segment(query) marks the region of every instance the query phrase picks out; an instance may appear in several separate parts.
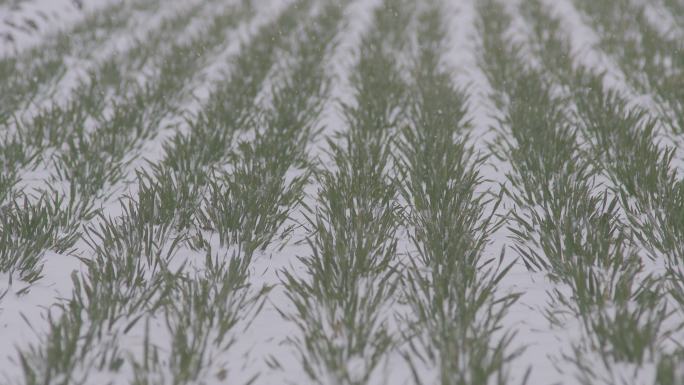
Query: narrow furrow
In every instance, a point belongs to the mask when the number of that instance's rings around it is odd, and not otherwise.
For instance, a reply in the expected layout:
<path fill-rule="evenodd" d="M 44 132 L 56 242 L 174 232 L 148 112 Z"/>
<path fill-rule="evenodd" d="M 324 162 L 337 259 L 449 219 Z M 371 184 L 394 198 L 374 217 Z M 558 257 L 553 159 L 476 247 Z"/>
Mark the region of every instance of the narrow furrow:
<path fill-rule="evenodd" d="M 475 153 L 468 141 L 469 123 L 466 119 L 466 95 L 455 87 L 449 73 L 443 67 L 445 38 L 443 8 L 433 2 L 420 16 L 417 41 L 418 47 L 415 63 L 411 105 L 408 109 L 409 123 L 403 131 L 399 145 L 402 194 L 408 205 L 406 209 L 411 239 L 416 251 L 409 254 L 406 275 L 406 298 L 412 310 L 407 317 L 407 336 L 409 343 L 406 355 L 416 384 L 502 384 L 509 383 L 510 367 L 518 353 L 512 346 L 514 330 L 508 330 L 499 335 L 506 312 L 518 296 L 513 294 L 498 294 L 498 284 L 513 264 L 503 264 L 503 255 L 486 256 L 485 251 L 491 236 L 504 222 L 493 217 L 502 198 L 476 192 L 484 182 L 479 170 L 487 159 Z"/>
<path fill-rule="evenodd" d="M 284 271 L 284 286 L 295 310 L 285 316 L 297 325 L 298 333 L 290 339 L 310 383 L 363 384 L 392 376 L 384 368 L 399 339 L 390 328 L 392 308 L 399 280 L 396 270 L 398 266 L 397 238 L 401 209 L 397 203 L 397 184 L 392 178 L 392 139 L 396 133 L 400 110 L 405 100 L 405 86 L 396 66 L 395 56 L 406 37 L 406 28 L 412 6 L 408 2 L 387 0 L 374 12 L 374 26 L 362 40 L 358 62 L 352 78 L 355 100 L 353 105 L 345 105 L 346 131 L 330 142 L 331 154 L 336 166 L 317 171 L 318 201 L 307 216 L 309 253 L 299 257 L 305 268 L 305 276 L 293 271 Z"/>
<path fill-rule="evenodd" d="M 132 4 L 127 4 L 123 2 L 116 2 L 94 12 L 81 22 L 68 30 L 51 37 L 44 43 L 18 56 L 11 56 L 0 58 L 0 127 L 5 127 L 12 115 L 30 105 L 42 90 L 48 89 L 63 76 L 69 64 L 67 57 L 72 56 L 85 56 L 90 55 L 92 50 L 105 42 L 117 33 L 131 27 L 130 23 L 139 20 L 138 15 L 144 17 L 158 8 L 159 0 L 145 1 L 140 0 Z"/>
<path fill-rule="evenodd" d="M 515 203 L 509 227 L 516 250 L 529 269 L 547 271 L 552 280 L 553 288 L 549 290 L 550 302 L 547 317 L 553 326 L 561 327 L 565 334 L 568 328 L 579 329 L 579 337 L 571 337 L 572 350 L 560 352 L 561 368 L 574 364 L 573 373 L 581 383 L 639 383 L 650 374 L 651 365 L 667 332 L 662 327 L 668 312 L 666 306 L 658 300 L 663 287 L 643 271 L 643 263 L 636 251 L 632 234 L 619 219 L 619 198 L 613 197 L 596 182 L 597 169 L 579 146 L 576 122 L 569 113 L 564 98 L 555 95 L 549 79 L 535 69 L 530 68 L 517 54 L 517 48 L 505 38 L 510 19 L 499 3 L 487 2 L 480 7 L 486 71 L 506 74 L 497 83 L 507 115 L 503 123 L 510 131 L 511 138 L 502 140 L 502 149 L 512 162 L 513 170 L 509 175 L 510 187 L 508 191 Z M 628 342 L 623 339 L 625 335 L 635 336 Z M 588 357 L 602 358 L 600 362 Z"/>

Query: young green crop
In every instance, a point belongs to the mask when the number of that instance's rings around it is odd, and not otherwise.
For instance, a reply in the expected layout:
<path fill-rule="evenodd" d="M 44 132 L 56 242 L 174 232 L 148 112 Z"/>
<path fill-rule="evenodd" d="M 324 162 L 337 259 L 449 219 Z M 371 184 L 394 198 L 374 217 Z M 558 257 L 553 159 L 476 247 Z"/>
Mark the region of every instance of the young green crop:
<path fill-rule="evenodd" d="M 406 298 L 412 311 L 406 318 L 410 349 L 404 354 L 413 370 L 414 382 L 420 384 L 428 382 L 417 367 L 425 365 L 438 373 L 435 381 L 441 384 L 492 383 L 507 383 L 508 363 L 518 354 L 510 347 L 514 333 L 506 331 L 502 336 L 493 336 L 501 327 L 507 308 L 516 300 L 517 295 L 496 295 L 497 286 L 512 265 L 505 266 L 486 256 L 484 250 L 492 233 L 504 223 L 493 218 L 502 197 L 476 194 L 484 179 L 477 170 L 487 161 L 467 145 L 469 124 L 466 120 L 466 95 L 455 87 L 449 73 L 441 67 L 446 40 L 440 6 L 433 3 L 420 15 L 417 35 L 418 51 L 414 60 L 412 104 L 407 108 L 408 124 L 402 133 L 398 147 L 400 156 L 398 163 L 402 195 L 407 203 L 407 225 L 415 252 L 410 254 L 405 278 Z"/>
<path fill-rule="evenodd" d="M 53 36 L 45 43 L 26 52 L 21 53 L 17 56 L 8 56 L 0 59 L 0 126 L 7 124 L 12 116 L 22 108 L 30 105 L 36 98 L 40 92 L 48 91 L 51 85 L 56 84 L 67 70 L 67 63 L 64 59 L 69 55 L 88 56 L 92 48 L 98 46 L 115 34 L 123 30 L 128 26 L 136 8 L 144 13 L 153 11 L 159 4 L 159 0 L 152 1 L 140 1 L 129 6 L 119 3 L 109 5 L 89 15 L 81 22 L 71 29 Z M 110 33 L 102 33 L 103 30 Z"/>
<path fill-rule="evenodd" d="M 11 202 L 4 206 L 8 222 L 0 226 L 0 233 L 6 246 L 12 240 L 14 247 L 2 247 L 6 252 L 0 258 L 0 271 L 12 271 L 19 265 L 22 276 L 31 277 L 29 282 L 34 282 L 40 277 L 42 254 L 53 246 L 45 240 L 57 237 L 61 232 L 72 245 L 79 237 L 81 220 L 90 220 L 97 212 L 96 202 L 104 185 L 122 178 L 122 171 L 111 158 L 123 159 L 129 155 L 129 148 L 134 142 L 121 127 L 143 127 L 143 123 L 134 121 L 139 118 L 140 107 L 121 103 L 115 105 L 112 117 L 105 119 L 103 113 L 110 90 L 121 85 L 108 82 L 120 79 L 120 75 L 137 59 L 135 55 L 141 53 L 149 54 L 162 48 L 158 36 L 169 33 L 183 21 L 187 21 L 198 11 L 196 7 L 176 15 L 148 34 L 149 40 L 139 42 L 147 51 L 136 49 L 114 62 L 106 63 L 90 73 L 90 82 L 84 82 L 74 91 L 74 98 L 63 107 L 56 104 L 41 110 L 36 116 L 26 121 L 17 121 L 17 131 L 12 134 L 8 133 L 3 146 L 5 150 L 3 160 L 8 163 L 3 173 L 4 189 L 1 193 Z M 19 171 L 23 168 L 34 169 L 41 165 L 43 155 L 53 148 L 57 149 L 56 158 L 52 160 L 56 167 L 51 182 L 68 181 L 71 187 L 66 194 L 56 187 L 36 192 L 36 199 L 25 193 L 14 193 L 13 188 L 19 181 Z M 19 237 L 14 236 L 12 227 L 36 220 L 44 222 L 45 226 L 33 226 L 30 235 Z M 85 126 L 90 118 L 102 123 L 96 136 L 85 132 Z M 39 219 L 29 219 L 37 212 L 42 212 L 42 205 L 46 202 L 54 203 L 49 212 L 41 214 Z M 160 119 L 157 112 L 157 122 L 153 121 L 146 127 L 156 127 Z M 63 252 L 69 247 L 59 247 L 54 251 Z M 142 103 L 140 93 L 134 103 Z M 17 199 L 23 199 L 23 204 L 16 203 Z"/>
<path fill-rule="evenodd" d="M 506 112 L 502 123 L 511 129 L 510 138 L 502 139 L 503 150 L 512 162 L 513 173 L 509 174 L 510 187 L 506 190 L 515 206 L 511 214 L 513 224 L 509 227 L 519 253 L 529 268 L 547 270 L 556 282 L 570 289 L 570 296 L 559 287 L 550 291 L 552 308 L 558 310 L 547 312 L 547 318 L 554 324 L 564 325 L 568 318 L 582 321 L 582 338 L 574 342 L 574 357 L 564 357 L 575 364 L 580 381 L 613 381 L 617 363 L 628 362 L 639 368 L 652 358 L 668 334 L 662 325 L 670 314 L 662 300 L 663 286 L 643 271 L 643 262 L 636 252 L 634 237 L 622 221 L 619 209 L 620 198 L 596 184 L 597 169 L 578 144 L 576 124 L 566 103 L 581 102 L 555 96 L 546 73 L 530 67 L 504 37 L 510 21 L 503 10 L 494 10 L 502 5 L 490 3 L 481 6 L 482 30 L 489 47 L 504 47 L 504 53 L 492 52 L 490 56 L 503 62 L 484 68 L 490 72 L 511 66 L 506 73 L 515 75 L 500 84 L 505 97 L 499 99 Z M 596 352 L 603 360 L 603 367 L 610 373 L 607 379 L 593 368 L 587 368 L 586 352 Z M 557 52 L 559 44 L 550 44 L 549 56 Z M 628 343 L 619 339 L 620 334 L 634 336 Z M 536 32 L 543 31 L 542 36 L 553 36 L 537 24 Z M 552 63 L 557 59 L 546 57 L 542 63 Z M 496 85 L 497 76 L 491 76 Z"/>
<path fill-rule="evenodd" d="M 401 213 L 396 201 L 396 185 L 388 174 L 391 161 L 391 142 L 398 123 L 397 110 L 403 106 L 405 87 L 391 58 L 405 37 L 405 26 L 410 14 L 409 4 L 402 1 L 387 0 L 374 13 L 373 25 L 361 44 L 358 63 L 352 76 L 356 104 L 344 106 L 347 128 L 336 140 L 327 139 L 334 168 L 318 170 L 314 178 L 319 185 L 316 207 L 311 207 L 307 215 L 308 240 L 312 254 L 298 257 L 305 267 L 308 278 L 301 278 L 288 271 L 283 271 L 286 294 L 295 306 L 294 313 L 283 313 L 284 317 L 295 324 L 302 334 L 289 340 L 297 350 L 301 364 L 309 379 L 315 383 L 362 384 L 376 376 L 380 366 L 397 341 L 388 329 L 386 312 L 393 299 L 398 282 L 396 273 L 397 251 L 396 233 Z M 322 25 L 320 33 L 332 40 L 334 28 Z M 324 38 L 318 44 L 326 44 Z"/>
<path fill-rule="evenodd" d="M 641 91 L 650 93 L 658 104 L 661 118 L 672 133 L 681 133 L 684 128 L 684 57 L 681 53 L 684 47 L 680 40 L 669 36 L 663 36 L 646 18 L 644 5 L 638 5 L 627 0 L 604 2 L 579 0 L 574 1 L 599 34 L 602 48 L 612 55 L 620 65 L 631 85 Z"/>
<path fill-rule="evenodd" d="M 118 370 L 126 361 L 121 355 L 118 339 L 134 327 L 140 319 L 156 312 L 175 290 L 175 282 L 182 279 L 180 270 L 171 270 L 169 263 L 186 236 L 176 233 L 174 224 L 167 222 L 160 225 L 146 220 L 148 213 L 140 209 L 136 202 L 123 200 L 122 204 L 123 216 L 117 219 L 99 215 L 99 224 L 88 227 L 88 242 L 94 255 L 92 259 L 84 259 L 88 273 L 75 276 L 73 298 L 66 303 L 78 313 L 78 318 L 67 313 L 53 322 L 53 329 L 41 344 L 31 346 L 21 353 L 26 378 L 48 379 L 56 372 L 70 379 L 74 370 L 86 377 L 93 370 Z M 140 122 L 143 128 L 158 125 L 161 114 L 168 114 L 187 74 L 195 71 L 202 62 L 202 55 L 177 55 L 185 49 L 202 43 L 206 52 L 223 42 L 221 32 L 237 23 L 239 19 L 235 9 L 229 8 L 214 17 L 212 24 L 198 37 L 177 45 L 170 52 L 157 77 L 145 87 L 137 90 L 139 98 L 156 97 L 143 105 L 152 107 L 150 111 L 124 104 L 116 106 L 112 118 L 99 128 L 101 136 L 91 136 L 87 139 L 102 145 L 96 147 L 107 157 L 125 156 L 139 138 L 129 138 L 130 132 L 116 132 L 113 127 L 137 127 L 120 125 L 132 120 Z M 73 346 L 78 352 L 61 358 L 51 358 L 50 353 L 55 347 L 68 342 L 61 339 L 62 329 L 72 330 L 90 343 Z M 152 132 L 145 129 L 136 132 L 141 138 Z M 89 364 L 98 357 L 103 357 L 98 366 Z M 96 155 L 90 146 L 84 146 L 89 154 Z M 92 173 L 82 181 L 92 181 Z M 112 169 L 102 163 L 103 170 Z M 92 171 L 92 165 L 87 163 L 88 171 Z M 123 141 L 115 144 L 118 137 Z"/>

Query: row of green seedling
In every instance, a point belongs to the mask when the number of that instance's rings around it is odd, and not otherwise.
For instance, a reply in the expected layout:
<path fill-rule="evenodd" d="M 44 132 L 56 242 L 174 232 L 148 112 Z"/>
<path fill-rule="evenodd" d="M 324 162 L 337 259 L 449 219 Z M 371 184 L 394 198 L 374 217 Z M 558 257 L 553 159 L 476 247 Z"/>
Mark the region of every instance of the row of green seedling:
<path fill-rule="evenodd" d="M 572 352 L 562 352 L 563 358 L 575 365 L 577 379 L 583 383 L 612 382 L 619 373 L 620 364 L 632 364 L 636 371 L 651 361 L 666 334 L 662 327 L 668 315 L 665 305 L 659 300 L 663 289 L 657 280 L 643 272 L 643 261 L 636 251 L 634 234 L 622 222 L 619 210 L 619 198 L 595 181 L 599 172 L 579 144 L 577 123 L 566 103 L 572 102 L 554 92 L 552 81 L 541 71 L 528 65 L 517 53 L 520 49 L 505 37 L 511 21 L 500 3 L 488 2 L 480 5 L 481 29 L 484 43 L 483 66 L 497 92 L 504 97 L 497 98 L 506 117 L 501 121 L 502 133 L 499 147 L 512 166 L 506 191 L 514 203 L 509 227 L 516 251 L 529 269 L 547 271 L 556 285 L 550 292 L 551 306 L 546 314 L 551 323 L 562 327 L 579 320 L 582 331 L 580 339 L 573 341 Z M 588 354 L 597 355 L 601 362 L 591 361 Z"/>
<path fill-rule="evenodd" d="M 197 10 L 193 10 L 177 15 L 149 34 L 149 45 L 142 41 L 120 60 L 102 65 L 91 73 L 90 79 L 77 88 L 73 99 L 64 107 L 55 105 L 42 110 L 32 119 L 19 125 L 19 134 L 10 141 L 17 154 L 23 156 L 22 162 L 33 161 L 26 167 L 35 169 L 40 163 L 38 157 L 54 148 L 56 153 L 47 160 L 56 168 L 49 181 L 53 185 L 65 181 L 70 185 L 67 194 L 58 187 L 36 192 L 37 198 L 28 193 L 13 197 L 11 190 L 7 192 L 9 203 L 5 204 L 1 231 L 3 243 L 14 247 L 4 248 L 0 259 L 3 271 L 18 271 L 22 280 L 31 284 L 40 278 L 42 269 L 42 253 L 49 248 L 61 253 L 69 251 L 79 237 L 81 221 L 91 219 L 96 211 L 95 202 L 106 182 L 112 183 L 121 177 L 121 163 L 135 141 L 141 139 L 140 131 L 131 135 L 130 130 L 143 128 L 147 123 L 149 137 L 164 111 L 149 111 L 152 119 L 143 121 L 142 108 L 149 103 L 145 98 L 156 92 L 163 92 L 161 80 L 173 78 L 172 67 L 161 69 L 151 85 L 139 86 L 130 82 L 134 98 L 127 102 L 123 100 L 114 105 L 112 115 L 104 117 L 105 100 L 132 91 L 118 86 L 119 81 L 139 56 L 162 50 L 163 46 L 158 37 L 170 33 L 184 24 Z M 86 132 L 85 126 L 89 121 L 97 127 L 94 133 Z M 18 169 L 9 175 L 16 182 Z M 174 58 L 172 48 L 167 58 Z M 179 84 L 183 77 L 176 77 Z"/>
<path fill-rule="evenodd" d="M 193 157 L 210 142 L 197 142 L 193 148 L 183 147 L 188 152 L 178 152 L 188 138 L 180 134 L 167 145 L 165 159 L 149 173 L 140 173 L 138 196 L 122 200 L 123 214 L 120 218 L 102 218 L 99 225 L 90 229 L 91 245 L 96 255 L 86 275 L 77 279 L 93 288 L 76 294 L 71 303 L 83 298 L 75 307 L 88 316 L 89 324 L 84 328 L 68 314 L 54 324 L 56 328 L 77 328 L 76 337 L 95 335 L 94 346 L 80 351 L 88 357 L 108 356 L 100 351 L 121 354 L 108 361 L 132 366 L 136 383 L 184 383 L 207 376 L 205 366 L 214 358 L 206 354 L 210 345 L 220 351 L 230 348 L 234 338 L 227 333 L 239 319 L 249 315 L 251 308 L 259 303 L 260 297 L 245 289 L 248 261 L 239 254 L 227 260 L 213 252 L 201 236 L 192 236 L 191 230 L 200 230 L 195 211 L 187 212 L 186 207 L 198 208 L 202 204 L 210 176 L 206 168 L 225 158 L 231 146 L 227 141 L 215 159 L 202 159 L 201 164 Z M 206 131 L 241 130 L 247 118 L 251 119 L 251 107 L 261 84 L 273 61 L 273 51 L 280 38 L 276 30 L 286 31 L 294 25 L 295 15 L 291 9 L 276 24 L 264 27 L 235 60 L 232 74 L 214 92 L 193 125 L 202 125 Z M 124 356 L 119 341 L 143 319 L 146 325 L 142 357 Z M 195 275 L 183 268 L 194 261 L 180 261 L 179 266 L 173 267 L 171 263 L 181 246 L 186 244 L 205 253 L 203 271 Z M 170 343 L 167 350 L 158 348 L 159 342 L 149 335 L 149 324 L 164 322 Z M 31 353 L 36 362 L 60 342 L 47 339 L 46 344 Z M 99 338 L 100 331 L 109 326 L 120 332 L 119 338 Z M 121 287 L 113 294 L 107 287 Z M 237 119 L 236 114 L 245 114 L 245 119 Z M 195 135 L 200 130 L 193 130 L 188 136 Z M 97 370 L 107 370 L 108 366 L 100 366 Z M 189 170 L 181 165 L 197 167 Z M 71 364 L 76 365 L 80 361 L 73 359 Z M 174 168 L 175 161 L 182 168 Z M 168 379 L 163 368 L 168 368 Z"/>
<path fill-rule="evenodd" d="M 0 127 L 5 126 L 11 117 L 30 105 L 41 93 L 48 90 L 60 80 L 68 69 L 68 56 L 85 57 L 92 54 L 92 50 L 120 32 L 130 27 L 131 21 L 136 19 L 136 13 L 143 15 L 157 9 L 159 1 L 139 1 L 131 4 L 116 2 L 90 14 L 82 21 L 68 30 L 49 37 L 38 46 L 14 56 L 0 57 L 0 108 Z"/>
<path fill-rule="evenodd" d="M 411 19 L 407 2 L 387 0 L 374 12 L 373 24 L 361 43 L 358 62 L 351 75 L 355 104 L 343 106 L 347 130 L 327 140 L 334 166 L 316 171 L 315 182 L 319 185 L 316 205 L 311 206 L 306 214 L 307 241 L 312 253 L 298 257 L 305 269 L 306 276 L 293 272 L 283 272 L 286 294 L 295 306 L 292 313 L 283 312 L 285 317 L 296 324 L 300 334 L 289 339 L 297 352 L 304 371 L 312 383 L 362 384 L 388 374 L 379 372 L 399 340 L 389 328 L 392 307 L 399 281 L 398 269 L 397 234 L 402 211 L 397 201 L 398 185 L 391 175 L 392 159 L 392 143 L 400 118 L 398 113 L 405 104 L 406 89 L 395 62 L 395 55 L 406 36 L 406 23 Z"/>
<path fill-rule="evenodd" d="M 676 38 L 663 36 L 645 15 L 645 5 L 636 3 L 630 0 L 604 1 L 575 0 L 576 5 L 589 20 L 592 27 L 597 30 L 602 48 L 612 55 L 620 65 L 630 83 L 640 91 L 651 93 L 658 104 L 663 118 L 671 133 L 681 133 L 684 129 L 684 57 L 681 53 L 684 49 L 684 44 Z"/>
<path fill-rule="evenodd" d="M 682 312 L 683 286 L 682 257 L 684 253 L 680 242 L 684 234 L 682 218 L 684 214 L 684 192 L 682 182 L 672 168 L 673 150 L 668 148 L 663 150 L 656 145 L 655 128 L 656 122 L 646 111 L 631 105 L 617 93 L 606 89 L 603 84 L 602 77 L 580 66 L 551 67 L 548 62 L 561 53 L 566 55 L 570 52 L 568 40 L 559 33 L 559 21 L 550 16 L 548 11 L 542 7 L 535 7 L 527 12 L 529 21 L 539 29 L 536 39 L 546 66 L 555 69 L 555 75 L 571 92 L 577 108 L 577 122 L 587 140 L 590 151 L 589 159 L 600 172 L 604 173 L 615 186 L 613 194 L 618 196 L 629 223 L 640 246 L 654 260 L 656 266 L 667 266 L 667 273 L 653 277 L 665 282 L 665 289 L 680 306 L 678 314 L 669 324 L 671 334 L 682 328 L 681 316 Z M 671 360 L 681 360 L 682 351 L 658 357 L 658 383 L 673 383 L 677 372 L 673 370 Z M 659 296 L 651 300 L 665 303 L 667 299 Z M 663 334 L 667 335 L 668 331 L 663 329 Z"/>
<path fill-rule="evenodd" d="M 415 251 L 409 254 L 405 276 L 406 298 L 411 310 L 406 320 L 406 334 L 410 346 L 405 355 L 412 369 L 415 383 L 466 384 L 509 383 L 508 366 L 517 353 L 511 345 L 514 334 L 508 331 L 498 335 L 507 309 L 517 298 L 514 294 L 497 295 L 497 285 L 513 264 L 502 265 L 502 256 L 486 256 L 490 235 L 502 225 L 503 221 L 494 217 L 502 197 L 479 192 L 484 181 L 479 171 L 487 158 L 477 154 L 468 143 L 470 123 L 466 120 L 467 96 L 454 85 L 450 72 L 444 68 L 443 55 L 446 40 L 442 7 L 433 2 L 420 16 L 417 39 L 418 47 L 414 60 L 412 98 L 407 110 L 409 124 L 404 128 L 398 145 L 402 195 L 407 203 L 406 215 L 410 230 L 409 235 Z M 433 373 L 431 377 L 421 370 L 424 366 Z"/>

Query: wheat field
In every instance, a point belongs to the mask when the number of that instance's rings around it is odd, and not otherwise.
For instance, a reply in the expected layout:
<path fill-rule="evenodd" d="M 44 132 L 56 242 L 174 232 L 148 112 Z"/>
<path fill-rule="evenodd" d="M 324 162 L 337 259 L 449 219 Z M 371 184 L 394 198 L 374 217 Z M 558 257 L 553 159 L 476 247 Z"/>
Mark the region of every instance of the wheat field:
<path fill-rule="evenodd" d="M 0 385 L 200 384 L 277 385 L 438 384 L 442 385 L 529 384 L 683 385 L 684 375 L 684 1 L 675 0 L 0 0 Z"/>

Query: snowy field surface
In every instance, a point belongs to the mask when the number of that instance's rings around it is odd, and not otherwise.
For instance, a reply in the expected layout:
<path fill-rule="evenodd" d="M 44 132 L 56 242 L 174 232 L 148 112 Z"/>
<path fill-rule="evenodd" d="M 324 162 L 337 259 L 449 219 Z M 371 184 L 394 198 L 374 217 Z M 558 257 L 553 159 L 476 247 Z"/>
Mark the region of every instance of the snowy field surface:
<path fill-rule="evenodd" d="M 0 0 L 0 385 L 176 384 L 299 385 L 452 385 L 527 384 L 684 385 L 684 0 Z"/>

